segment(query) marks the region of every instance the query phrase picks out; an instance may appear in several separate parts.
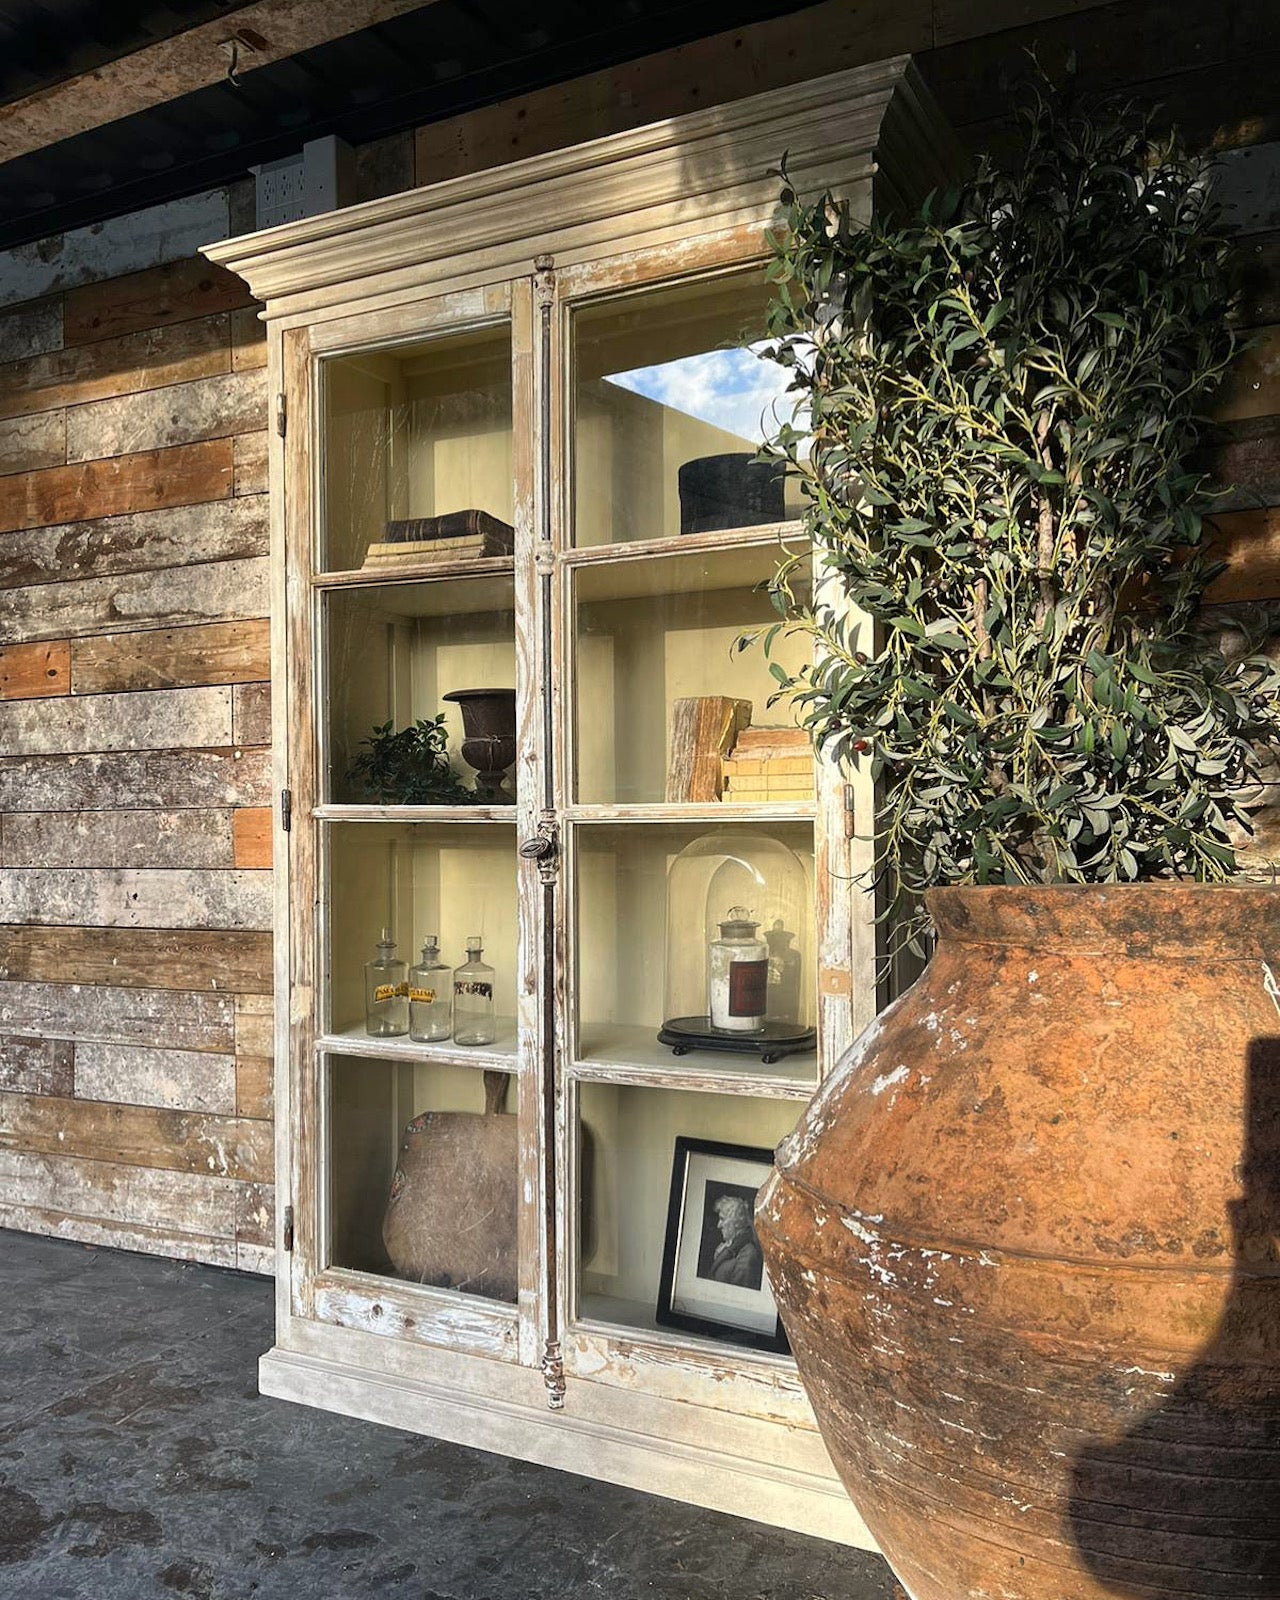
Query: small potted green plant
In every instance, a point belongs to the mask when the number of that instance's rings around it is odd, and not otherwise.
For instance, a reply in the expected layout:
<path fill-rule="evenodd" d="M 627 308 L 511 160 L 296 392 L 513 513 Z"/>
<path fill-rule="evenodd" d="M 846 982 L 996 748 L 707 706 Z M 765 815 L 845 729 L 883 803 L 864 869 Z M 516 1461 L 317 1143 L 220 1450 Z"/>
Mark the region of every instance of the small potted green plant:
<path fill-rule="evenodd" d="M 430 719 L 419 719 L 397 732 L 392 720 L 375 727 L 349 765 L 347 777 L 379 804 L 427 805 L 463 805 L 476 803 L 476 794 L 466 787 L 450 764 L 444 712 Z"/>
<path fill-rule="evenodd" d="M 1188 1431 L 1199 1353 L 1223 1350 L 1223 1328 L 1238 1332 L 1233 1383 L 1274 1395 L 1264 1330 L 1280 1321 L 1280 1277 L 1261 1265 L 1249 1281 L 1238 1191 L 1259 1121 L 1260 1043 L 1280 1033 L 1280 894 L 1254 886 L 1226 889 L 1265 747 L 1280 741 L 1276 669 L 1251 649 L 1210 649 L 1200 607 L 1213 572 L 1204 532 L 1213 497 L 1197 464 L 1207 405 L 1232 359 L 1227 248 L 1211 208 L 1209 165 L 1153 138 L 1148 118 L 1130 106 L 1083 104 L 1038 82 L 1026 96 L 1019 153 L 1003 168 L 990 161 L 903 225 L 859 224 L 831 194 L 807 203 L 784 187 L 786 226 L 775 243 L 771 333 L 800 405 L 774 446 L 805 494 L 819 600 L 803 604 L 785 566 L 775 588 L 779 625 L 812 636 L 813 665 L 774 673 L 818 740 L 842 759 L 867 761 L 877 781 L 876 880 L 899 919 L 939 940 L 923 978 L 854 1046 L 782 1149 L 757 1219 L 784 1320 L 830 1447 L 863 1515 L 915 1600 L 1171 1593 L 1173 1569 L 1240 1574 L 1260 1558 L 1219 1521 L 1179 1517 L 1210 1466 Z M 1265 1485 L 1242 1470 L 1232 1517 L 1275 1534 Z M 1161 1451 L 1122 1448 L 1142 1412 L 1161 1418 Z M 1242 1411 L 1236 1444 L 1263 1464 L 1265 1425 Z"/>

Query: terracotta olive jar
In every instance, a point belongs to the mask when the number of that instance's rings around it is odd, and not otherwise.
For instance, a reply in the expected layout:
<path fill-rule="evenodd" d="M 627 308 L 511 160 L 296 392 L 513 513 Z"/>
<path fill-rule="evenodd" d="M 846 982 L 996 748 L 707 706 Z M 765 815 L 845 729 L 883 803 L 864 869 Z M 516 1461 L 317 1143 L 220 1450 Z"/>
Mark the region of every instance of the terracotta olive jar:
<path fill-rule="evenodd" d="M 1081 1600 L 1085 1597 L 1280 1597 L 1280 917 L 1280 889 L 1159 885 L 938 890 L 929 897 L 940 941 L 924 976 L 860 1038 L 778 1153 L 776 1170 L 760 1197 L 757 1225 L 785 1325 L 830 1451 L 854 1500 L 912 1600 Z"/>

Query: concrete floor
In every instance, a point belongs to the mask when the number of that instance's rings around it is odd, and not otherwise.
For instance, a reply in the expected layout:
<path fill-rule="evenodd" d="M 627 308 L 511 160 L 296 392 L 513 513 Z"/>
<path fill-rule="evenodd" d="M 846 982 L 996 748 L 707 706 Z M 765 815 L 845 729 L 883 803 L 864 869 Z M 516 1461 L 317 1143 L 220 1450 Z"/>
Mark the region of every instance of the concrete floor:
<path fill-rule="evenodd" d="M 666 1600 L 893 1600 L 902 1594 L 879 1558 L 561 1473 L 264 1398 L 256 1392 L 256 1359 L 271 1337 L 270 1286 L 259 1278 L 0 1231 L 0 1596 L 24 1600 L 242 1600 L 337 1600 L 368 1596 L 386 1600 Z"/>

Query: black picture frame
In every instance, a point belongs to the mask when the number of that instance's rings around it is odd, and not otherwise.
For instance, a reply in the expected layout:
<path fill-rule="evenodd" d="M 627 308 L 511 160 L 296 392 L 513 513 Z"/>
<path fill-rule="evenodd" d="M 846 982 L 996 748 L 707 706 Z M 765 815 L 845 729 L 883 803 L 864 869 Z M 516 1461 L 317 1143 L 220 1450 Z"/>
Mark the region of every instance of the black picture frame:
<path fill-rule="evenodd" d="M 749 1241 L 742 1232 L 742 1206 L 750 1207 L 773 1166 L 773 1151 L 678 1135 L 674 1147 L 662 1265 L 655 1316 L 659 1324 L 770 1353 L 791 1353 L 769 1286 L 752 1222 Z"/>

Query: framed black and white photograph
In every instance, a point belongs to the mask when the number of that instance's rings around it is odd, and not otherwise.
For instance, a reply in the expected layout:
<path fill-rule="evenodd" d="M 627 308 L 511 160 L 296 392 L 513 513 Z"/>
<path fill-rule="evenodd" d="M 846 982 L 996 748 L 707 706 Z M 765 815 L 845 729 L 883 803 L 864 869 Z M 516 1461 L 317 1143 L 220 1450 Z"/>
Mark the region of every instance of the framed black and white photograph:
<path fill-rule="evenodd" d="M 767 1279 L 753 1220 L 756 1196 L 772 1168 L 772 1151 L 697 1139 L 677 1137 L 674 1154 L 663 1261 L 656 1318 L 662 1324 L 783 1354 L 789 1349 Z"/>

